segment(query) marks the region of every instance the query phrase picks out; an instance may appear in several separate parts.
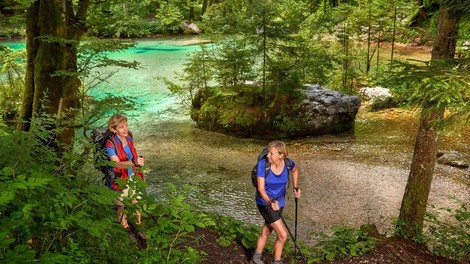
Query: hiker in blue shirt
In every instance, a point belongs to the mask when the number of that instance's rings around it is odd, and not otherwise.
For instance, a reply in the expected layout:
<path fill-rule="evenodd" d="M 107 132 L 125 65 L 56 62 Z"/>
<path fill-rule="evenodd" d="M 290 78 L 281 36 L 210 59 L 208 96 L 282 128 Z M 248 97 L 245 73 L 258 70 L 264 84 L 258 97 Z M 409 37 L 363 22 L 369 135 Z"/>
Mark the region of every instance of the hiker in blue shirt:
<path fill-rule="evenodd" d="M 276 233 L 277 237 L 274 243 L 274 253 L 273 264 L 281 263 L 282 251 L 288 235 L 288 231 L 281 218 L 282 211 L 285 205 L 285 196 L 287 192 L 287 186 L 289 179 L 289 169 L 291 170 L 293 191 L 295 198 L 300 198 L 301 192 L 298 186 L 298 180 L 299 170 L 293 161 L 287 158 L 288 154 L 285 143 L 281 141 L 274 141 L 268 144 L 268 153 L 266 159 L 259 159 L 257 167 L 257 183 L 256 204 L 265 222 L 260 233 L 258 238 L 254 255 L 249 264 L 263 264 L 262 253 L 272 231 Z"/>
<path fill-rule="evenodd" d="M 136 197 L 131 201 L 135 205 L 141 198 L 135 187 L 136 182 L 145 178 L 142 172 L 138 167 L 144 165 L 144 158 L 138 155 L 128 126 L 127 117 L 121 114 L 115 114 L 108 120 L 108 128 L 113 133 L 106 142 L 106 149 L 110 160 L 114 162 L 114 167 L 111 168 L 116 176 L 126 182 L 126 186 L 119 186 L 118 182 L 112 178 L 109 186 L 112 190 L 121 191 L 121 195 L 115 201 L 120 221 L 122 226 L 129 231 L 131 231 L 127 215 L 121 212 L 126 208 L 123 202 L 125 197 Z M 141 221 L 142 217 L 141 213 L 138 209 L 135 213 L 137 217 L 136 225 L 141 225 Z M 145 240 L 145 235 L 141 232 L 137 232 L 138 237 Z"/>

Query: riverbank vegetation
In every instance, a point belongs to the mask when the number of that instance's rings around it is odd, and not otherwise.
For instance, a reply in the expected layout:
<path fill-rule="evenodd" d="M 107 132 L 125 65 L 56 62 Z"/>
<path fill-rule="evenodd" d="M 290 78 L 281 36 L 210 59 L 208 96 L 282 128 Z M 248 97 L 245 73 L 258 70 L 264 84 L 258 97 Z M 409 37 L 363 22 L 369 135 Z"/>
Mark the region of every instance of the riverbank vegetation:
<path fill-rule="evenodd" d="M 62 1 L 63 5 L 39 1 L 4 1 L 1 6 L 2 36 L 27 36 L 27 53 L 1 48 L 0 106 L 2 118 L 0 164 L 0 260 L 14 262 L 38 261 L 56 263 L 70 262 L 175 263 L 200 263 L 207 254 L 187 245 L 202 238 L 191 235 L 198 228 L 211 228 L 220 235 L 218 242 L 226 247 L 237 243 L 252 249 L 257 230 L 235 221 L 195 210 L 184 201 L 187 192 L 172 185 L 167 186 L 167 195 L 158 198 L 146 195 L 137 206 L 125 200 L 130 215 L 139 206 L 145 217 L 144 230 L 148 237 L 144 244 L 133 242 L 119 224 L 112 206 L 116 194 L 97 184 L 89 143 L 77 133 L 78 128 L 84 131 L 107 114 L 132 108 L 132 102 L 116 96 L 93 98 L 86 92 L 95 85 L 86 80 L 106 80 L 105 76 L 91 76 L 91 69 L 113 65 L 135 68 L 139 63 L 110 60 L 101 54 L 130 47 L 132 43 L 107 45 L 106 41 L 81 46 L 81 40 L 90 37 L 141 37 L 164 33 L 180 33 L 185 30 L 182 22 L 196 22 L 213 42 L 192 55 L 180 82 L 167 82 L 173 92 L 180 95 L 190 107 L 192 118 L 202 127 L 220 126 L 246 130 L 262 125 L 281 132 L 295 130 L 299 122 L 298 107 L 304 83 L 318 83 L 353 95 L 360 87 L 381 84 L 391 88 L 400 102 L 421 110 L 421 117 L 409 179 L 396 227 L 395 236 L 431 245 L 437 254 L 468 262 L 469 214 L 465 202 L 455 213 L 457 227 L 451 226 L 435 217 L 430 217 L 432 238 L 428 241 L 424 235 L 427 203 L 435 163 L 437 140 L 443 128 L 469 121 L 469 96 L 468 52 L 463 44 L 468 40 L 470 7 L 464 0 L 420 1 L 420 5 L 409 1 L 306 1 L 294 0 L 272 1 L 118 1 Z M 303 244 L 304 253 L 313 262 L 361 254 L 373 248 L 375 240 L 361 230 L 339 229 L 334 234 L 335 238 L 318 244 L 315 249 Z M 406 63 L 395 58 L 395 42 L 428 44 L 433 47 L 430 60 Z"/>

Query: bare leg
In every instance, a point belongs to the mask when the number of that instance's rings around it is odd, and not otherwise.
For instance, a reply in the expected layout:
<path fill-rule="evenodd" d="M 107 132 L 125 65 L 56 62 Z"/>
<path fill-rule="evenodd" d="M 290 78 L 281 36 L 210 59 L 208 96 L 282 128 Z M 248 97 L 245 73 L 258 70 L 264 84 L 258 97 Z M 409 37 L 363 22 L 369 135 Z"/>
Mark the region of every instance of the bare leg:
<path fill-rule="evenodd" d="M 140 211 L 138 210 L 136 210 L 137 220 L 136 224 L 139 225 L 143 224 L 142 223 L 142 215 Z"/>
<path fill-rule="evenodd" d="M 140 211 L 138 210 L 137 209 L 135 213 L 137 216 L 137 220 L 136 224 L 139 225 L 141 225 L 142 221 L 141 222 L 142 218 L 142 215 Z M 132 200 L 132 203 L 135 204 L 139 201 L 137 200 Z M 137 206 L 138 208 L 140 207 L 138 206 Z"/>
<path fill-rule="evenodd" d="M 127 219 L 127 215 L 122 213 L 120 213 L 124 210 L 125 206 L 121 205 L 119 205 L 117 209 L 118 214 L 118 218 L 120 221 L 122 226 L 126 229 L 130 226 L 129 225 Z"/>
<path fill-rule="evenodd" d="M 279 219 L 279 220 L 271 224 L 271 228 L 276 232 L 277 236 L 277 237 L 274 243 L 274 260 L 281 260 L 284 245 L 287 239 L 287 231 L 281 219 Z"/>
<path fill-rule="evenodd" d="M 271 233 L 273 229 L 273 228 L 265 223 L 263 226 L 257 241 L 255 252 L 262 253 Z"/>

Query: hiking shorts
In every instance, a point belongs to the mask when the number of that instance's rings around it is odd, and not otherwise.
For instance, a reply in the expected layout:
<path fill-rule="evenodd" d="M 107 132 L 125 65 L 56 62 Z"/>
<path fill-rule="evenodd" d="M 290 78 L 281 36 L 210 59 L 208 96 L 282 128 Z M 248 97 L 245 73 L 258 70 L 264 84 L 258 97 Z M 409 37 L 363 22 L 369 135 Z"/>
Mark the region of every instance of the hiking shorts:
<path fill-rule="evenodd" d="M 266 224 L 269 225 L 279 220 L 280 218 L 280 213 L 281 215 L 284 207 L 281 207 L 278 211 L 274 211 L 271 207 L 272 206 L 264 205 L 257 205 L 258 209 L 260 213 L 264 219 Z"/>

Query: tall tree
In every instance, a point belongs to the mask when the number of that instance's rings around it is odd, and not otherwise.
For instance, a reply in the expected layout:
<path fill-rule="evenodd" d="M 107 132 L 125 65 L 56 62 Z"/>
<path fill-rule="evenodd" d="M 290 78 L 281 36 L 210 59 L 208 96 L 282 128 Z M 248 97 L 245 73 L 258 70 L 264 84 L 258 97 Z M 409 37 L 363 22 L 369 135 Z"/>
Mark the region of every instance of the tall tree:
<path fill-rule="evenodd" d="M 423 101 L 418 133 L 414 149 L 413 157 L 410 172 L 400 210 L 399 220 L 400 230 L 400 235 L 409 238 L 414 237 L 422 232 L 427 203 L 434 171 L 438 141 L 438 131 L 436 125 L 442 121 L 444 116 L 445 106 L 432 100 Z M 433 46 L 431 61 L 431 70 L 435 67 L 442 67 L 442 64 L 452 65 L 450 63 L 454 60 L 455 50 L 459 27 L 459 23 L 463 13 L 459 0 L 445 0 L 441 2 L 437 30 Z"/>
<path fill-rule="evenodd" d="M 25 80 L 25 87 L 19 128 L 23 130 L 29 130 L 31 122 L 43 110 L 47 113 L 57 116 L 58 124 L 73 120 L 75 114 L 72 110 L 78 106 L 78 88 L 81 82 L 73 73 L 77 71 L 77 50 L 80 39 L 85 31 L 85 20 L 90 0 L 81 0 L 77 1 L 69 0 L 36 0 L 31 3 L 27 10 L 27 40 L 26 44 L 27 52 L 27 64 Z M 74 131 L 69 126 L 56 136 L 60 142 L 70 145 L 73 139 Z"/>

